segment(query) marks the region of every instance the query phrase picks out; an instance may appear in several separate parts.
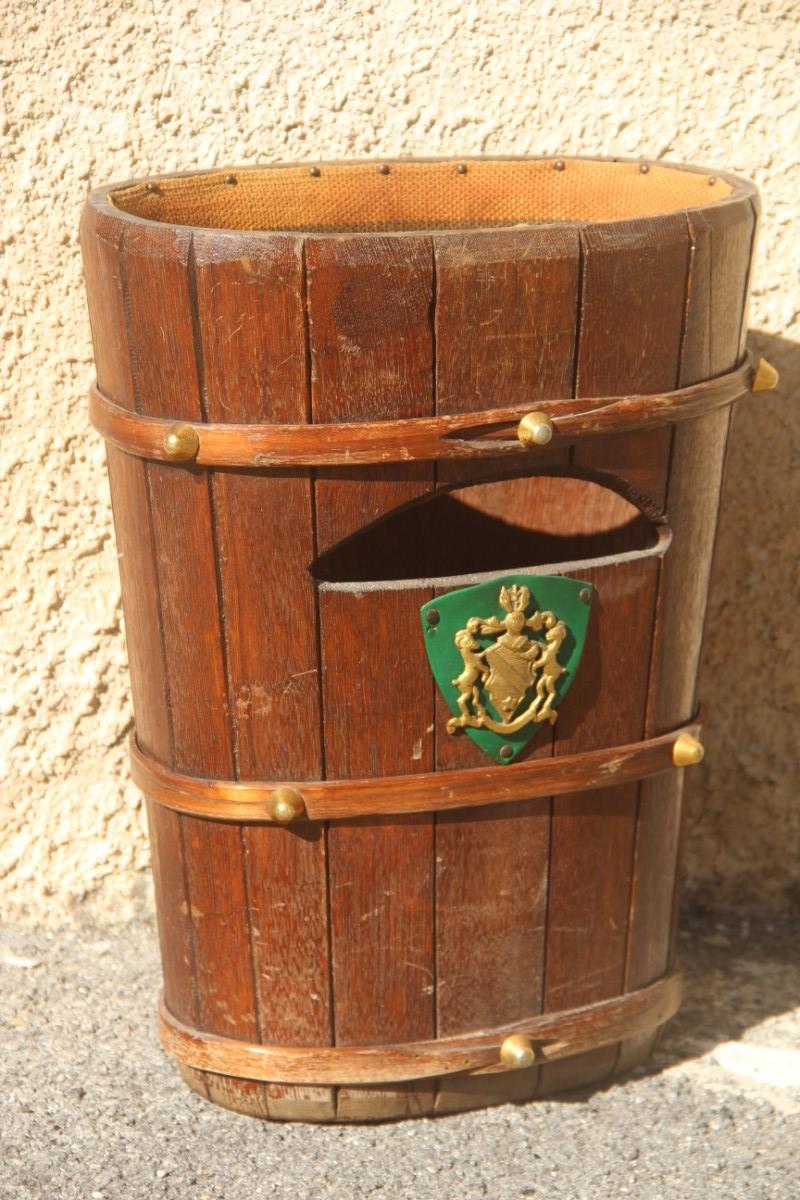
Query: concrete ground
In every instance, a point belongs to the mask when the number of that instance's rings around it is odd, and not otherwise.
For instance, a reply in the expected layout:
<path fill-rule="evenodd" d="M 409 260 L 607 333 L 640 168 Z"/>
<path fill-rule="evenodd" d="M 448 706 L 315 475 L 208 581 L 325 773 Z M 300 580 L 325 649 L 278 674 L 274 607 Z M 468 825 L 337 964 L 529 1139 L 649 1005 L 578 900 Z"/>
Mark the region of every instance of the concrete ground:
<path fill-rule="evenodd" d="M 697 919 L 687 923 L 681 946 L 688 973 L 687 999 L 650 1067 L 602 1091 L 476 1113 L 386 1125 L 332 1127 L 262 1123 L 215 1108 L 187 1090 L 156 1043 L 151 1011 L 159 980 L 155 933 L 145 921 L 118 929 L 42 932 L 9 928 L 0 933 L 0 1008 L 2 1047 L 0 1070 L 0 1200 L 230 1200 L 289 1197 L 293 1200 L 464 1200 L 545 1197 L 549 1200 L 694 1200 L 796 1200 L 800 1195 L 800 927 L 730 924 Z"/>

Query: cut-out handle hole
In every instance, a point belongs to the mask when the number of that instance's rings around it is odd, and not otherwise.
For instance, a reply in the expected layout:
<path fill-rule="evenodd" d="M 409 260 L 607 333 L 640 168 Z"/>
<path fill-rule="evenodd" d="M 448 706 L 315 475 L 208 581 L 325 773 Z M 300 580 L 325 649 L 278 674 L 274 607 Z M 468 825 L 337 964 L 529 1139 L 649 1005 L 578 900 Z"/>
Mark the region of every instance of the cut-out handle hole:
<path fill-rule="evenodd" d="M 561 475 L 540 475 L 475 484 L 436 494 L 394 512 L 327 551 L 312 563 L 312 574 L 320 583 L 339 584 L 394 580 L 418 580 L 474 575 L 601 558 L 634 551 L 652 551 L 659 540 L 659 527 L 621 493 L 591 480 Z"/>

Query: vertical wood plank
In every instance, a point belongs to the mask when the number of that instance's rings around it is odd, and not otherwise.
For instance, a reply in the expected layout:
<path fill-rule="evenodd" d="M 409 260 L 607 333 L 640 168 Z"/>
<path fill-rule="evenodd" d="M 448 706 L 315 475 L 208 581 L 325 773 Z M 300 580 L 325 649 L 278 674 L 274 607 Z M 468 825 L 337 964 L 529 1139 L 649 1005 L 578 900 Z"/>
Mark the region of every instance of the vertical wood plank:
<path fill-rule="evenodd" d="M 656 736 L 691 718 L 696 708 L 695 689 L 730 415 L 726 408 L 675 428 L 666 507 L 674 539 L 664 561 L 655 630 L 645 735 Z M 689 215 L 690 269 L 680 387 L 732 370 L 741 354 L 748 275 L 756 222 L 748 202 Z M 677 896 L 676 875 L 682 811 L 683 771 L 644 781 L 641 786 L 626 984 L 627 989 L 641 987 L 663 975 L 670 965 L 673 918 Z M 647 1052 L 651 1034 L 624 1043 L 618 1066 L 623 1069 Z"/>
<path fill-rule="evenodd" d="M 127 648 L 137 736 L 142 747 L 162 763 L 172 762 L 171 723 L 160 621 L 158 583 L 151 534 L 150 506 L 146 462 L 107 445 L 107 458 L 121 583 Z M 122 226 L 118 221 L 87 206 L 82 218 L 81 241 L 98 384 L 116 403 L 132 412 L 137 408 L 126 327 Z M 147 809 L 156 906 L 166 1003 L 179 1018 L 193 1023 L 197 1016 L 194 977 L 194 952 L 188 907 L 179 816 L 147 801 Z M 197 1074 L 196 1085 L 206 1095 L 204 1076 Z"/>
<path fill-rule="evenodd" d="M 235 772 L 215 560 L 215 543 L 208 474 L 195 468 L 149 463 L 147 469 L 162 632 L 174 740 L 171 767 L 192 774 L 229 777 Z M 179 842 L 164 848 L 171 856 L 183 852 L 188 910 L 193 933 L 197 1026 L 211 1032 L 255 1039 L 258 1033 L 248 928 L 248 912 L 241 833 L 238 827 L 181 816 L 178 821 Z M 192 305 L 191 235 L 154 225 L 132 228 L 124 243 L 124 264 L 129 343 L 137 403 L 143 412 L 197 421 L 203 420 L 199 355 Z M 210 1098 L 265 1116 L 263 1085 L 205 1074 Z"/>
<path fill-rule="evenodd" d="M 316 601 L 309 568 L 314 553 L 311 484 L 308 472 L 216 471 L 211 476 L 212 517 L 217 544 L 219 587 L 236 779 L 319 778 L 321 770 L 320 720 Z M 295 238 L 243 237 L 200 232 L 194 235 L 193 279 L 196 301 L 205 417 L 211 421 L 304 423 L 308 410 L 302 240 Z M 246 824 L 241 828 L 255 991 L 257 1039 L 269 1044 L 329 1045 L 330 1015 L 325 837 L 320 825 L 291 829 Z M 264 1087 L 270 1117 L 331 1119 L 335 1112 L 333 1088 L 292 1088 L 275 1082 Z"/>
<path fill-rule="evenodd" d="M 433 292 L 430 242 L 422 238 L 381 237 L 341 240 L 316 238 L 307 241 L 308 312 L 310 328 L 313 420 L 320 423 L 432 416 L 432 342 L 429 315 Z M 425 463 L 342 470 L 318 469 L 315 491 L 318 546 L 319 553 L 387 513 L 390 509 L 426 493 L 431 488 L 432 468 Z"/>
<path fill-rule="evenodd" d="M 579 344 L 575 392 L 576 396 L 653 392 L 677 386 L 689 252 L 685 218 L 678 217 L 590 226 L 581 233 L 583 258 Z M 625 981 L 625 958 L 639 788 L 628 785 L 554 800 L 546 961 L 545 1012 L 602 1000 L 622 992 Z M 617 741 L 638 740 L 644 731 L 649 664 L 659 564 L 653 557 L 598 570 L 590 580 L 597 586 L 596 603 L 580 670 L 556 730 L 556 754 L 588 750 Z M 604 443 L 575 446 L 574 462 L 583 466 L 614 470 L 620 457 L 635 487 L 657 497 L 663 496 L 670 446 L 669 434 L 634 434 L 629 442 Z M 543 1068 L 541 1092 L 556 1091 L 606 1078 L 614 1069 L 619 1047 L 609 1046 Z M 641 461 L 647 468 L 631 475 L 630 466 Z"/>
<path fill-rule="evenodd" d="M 446 414 L 571 394 L 574 366 L 579 264 L 578 235 L 558 228 L 436 238 L 436 413 Z M 551 802 L 540 798 L 513 806 L 488 806 L 476 812 L 436 814 L 436 931 L 437 1033 L 444 1036 L 514 1021 L 541 1010 Z M 436 1111 L 443 1112 L 530 1097 L 537 1087 L 536 1068 L 500 1076 L 442 1080 L 437 1087 Z M 436 690 L 436 768 L 474 767 L 485 760 L 471 739 L 445 733 L 449 710 Z M 504 494 L 519 516 L 526 508 L 526 481 L 492 487 L 492 504 L 502 508 Z M 454 483 L 486 476 L 487 463 L 439 465 L 439 480 Z M 565 447 L 555 447 L 544 455 L 525 456 L 530 470 L 569 458 Z M 552 734 L 548 728 L 530 752 L 533 758 L 552 755 Z M 480 504 L 480 485 L 473 493 Z"/>
<path fill-rule="evenodd" d="M 338 1045 L 433 1037 L 433 825 L 430 816 L 334 823 L 328 832 L 335 1040 Z M 322 422 L 430 415 L 433 410 L 433 351 L 430 312 L 433 296 L 432 250 L 428 239 L 420 237 L 309 239 L 306 248 L 313 420 Z M 422 589 L 366 593 L 320 590 L 325 769 L 327 778 L 422 771 L 432 769 L 432 683 L 419 633 L 418 609 L 431 595 Z M 315 489 L 318 553 L 403 502 L 431 490 L 433 474 L 429 466 L 399 467 L 349 474 L 319 471 Z M 372 1119 L 429 1111 L 433 1102 L 432 1084 L 379 1088 L 339 1088 L 336 1114 L 342 1119 Z"/>

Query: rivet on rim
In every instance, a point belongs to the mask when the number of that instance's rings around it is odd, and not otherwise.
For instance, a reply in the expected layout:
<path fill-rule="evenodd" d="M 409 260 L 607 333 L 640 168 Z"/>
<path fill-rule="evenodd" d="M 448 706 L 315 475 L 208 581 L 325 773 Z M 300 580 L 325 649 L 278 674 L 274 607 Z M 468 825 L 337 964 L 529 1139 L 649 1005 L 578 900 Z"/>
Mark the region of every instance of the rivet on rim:
<path fill-rule="evenodd" d="M 147 182 L 145 191 L 151 194 L 158 194 L 159 190 L 158 186 L 152 182 Z"/>
<path fill-rule="evenodd" d="M 586 604 L 590 604 L 592 597 L 592 593 L 591 589 L 587 588 L 582 588 L 579 593 L 579 598 L 582 603 Z"/>
<path fill-rule="evenodd" d="M 514 753 L 514 748 L 509 744 L 504 744 L 499 751 L 499 757 L 502 759 L 507 760 L 513 757 Z"/>
<path fill-rule="evenodd" d="M 456 167 L 456 172 L 461 175 L 465 175 L 467 172 L 467 167 L 464 163 L 459 163 Z"/>
<path fill-rule="evenodd" d="M 708 184 L 711 186 L 715 185 L 717 181 L 715 176 L 710 176 L 708 179 Z"/>
<path fill-rule="evenodd" d="M 196 458 L 199 451 L 200 442 L 198 432 L 192 425 L 182 422 L 178 422 L 171 425 L 165 433 L 162 444 L 165 453 L 168 458 L 177 462 L 188 462 Z"/>
<path fill-rule="evenodd" d="M 440 620 L 440 612 L 434 608 L 428 610 L 426 613 L 426 621 L 429 626 L 434 627 L 438 625 Z"/>
<path fill-rule="evenodd" d="M 555 161 L 554 166 L 555 171 L 564 171 L 566 165 L 564 161 L 559 159 Z"/>
<path fill-rule="evenodd" d="M 378 172 L 382 175 L 388 175 L 390 172 L 390 167 L 386 164 L 380 164 L 378 168 Z"/>
<path fill-rule="evenodd" d="M 236 176 L 230 173 L 225 176 L 225 183 L 229 185 L 236 185 L 238 181 Z"/>
<path fill-rule="evenodd" d="M 650 169 L 649 164 L 645 163 L 640 163 L 640 173 L 645 174 L 649 173 Z"/>
<path fill-rule="evenodd" d="M 311 166 L 308 171 L 309 176 L 316 178 L 320 176 L 321 172 L 319 166 Z"/>
<path fill-rule="evenodd" d="M 522 445 L 528 448 L 547 445 L 553 438 L 553 422 L 548 414 L 539 411 L 535 411 L 526 415 L 519 423 L 517 430 L 517 436 Z"/>

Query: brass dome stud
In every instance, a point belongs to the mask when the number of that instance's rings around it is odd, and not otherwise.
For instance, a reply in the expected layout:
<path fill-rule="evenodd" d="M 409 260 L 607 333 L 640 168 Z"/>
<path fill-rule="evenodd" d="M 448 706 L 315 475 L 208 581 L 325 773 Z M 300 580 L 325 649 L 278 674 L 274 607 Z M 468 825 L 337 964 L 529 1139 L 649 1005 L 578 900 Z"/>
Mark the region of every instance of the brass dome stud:
<path fill-rule="evenodd" d="M 305 804 L 300 793 L 289 787 L 279 787 L 271 795 L 268 802 L 268 809 L 270 817 L 278 824 L 287 825 L 305 814 Z"/>
<path fill-rule="evenodd" d="M 751 385 L 751 391 L 755 393 L 772 390 L 776 387 L 779 381 L 779 375 L 776 369 L 762 357 L 758 361 L 753 379 Z"/>
<path fill-rule="evenodd" d="M 547 414 L 535 410 L 523 417 L 519 423 L 517 430 L 517 436 L 522 445 L 526 447 L 547 445 L 551 441 L 553 434 L 553 422 Z"/>
<path fill-rule="evenodd" d="M 192 425 L 184 423 L 177 423 L 170 426 L 164 436 L 162 445 L 165 453 L 170 460 L 178 462 L 184 462 L 193 460 L 199 452 L 200 442 L 199 436 L 196 430 Z"/>
<path fill-rule="evenodd" d="M 697 764 L 703 760 L 704 750 L 702 743 L 691 735 L 687 733 L 681 733 L 674 743 L 672 750 L 673 764 L 678 767 L 686 767 Z"/>
<path fill-rule="evenodd" d="M 514 1034 L 505 1038 L 500 1047 L 500 1061 L 508 1069 L 522 1069 L 531 1067 L 535 1061 L 535 1051 L 529 1038 L 523 1034 Z"/>

